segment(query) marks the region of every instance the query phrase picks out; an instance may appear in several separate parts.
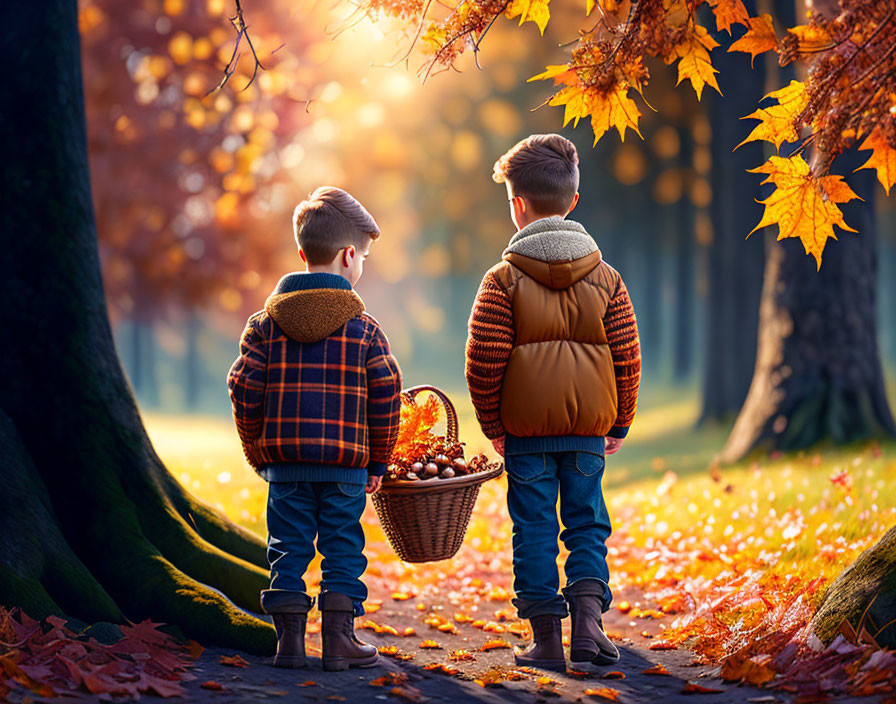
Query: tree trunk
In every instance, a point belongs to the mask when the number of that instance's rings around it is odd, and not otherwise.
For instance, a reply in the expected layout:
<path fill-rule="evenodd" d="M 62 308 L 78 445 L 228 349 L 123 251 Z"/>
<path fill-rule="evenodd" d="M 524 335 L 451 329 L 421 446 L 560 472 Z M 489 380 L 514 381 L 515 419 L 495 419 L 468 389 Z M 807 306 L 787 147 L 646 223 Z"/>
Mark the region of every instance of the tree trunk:
<path fill-rule="evenodd" d="M 843 206 L 845 220 L 860 233 L 843 233 L 826 247 L 820 272 L 799 241 L 768 242 L 767 264 L 760 308 L 757 360 L 751 388 L 720 458 L 725 462 L 736 461 L 754 448 L 789 450 L 807 447 L 825 438 L 842 444 L 874 436 L 896 434 L 887 400 L 877 338 L 876 279 L 876 244 L 874 198 L 876 184 L 873 169 L 848 175 L 847 181 L 864 202 L 855 200 Z M 854 153 L 842 155 L 835 165 L 848 173 L 861 163 Z"/>
<path fill-rule="evenodd" d="M 185 492 L 159 461 L 148 439 L 115 352 L 102 287 L 88 171 L 76 0 L 44 2 L 39 12 L 27 3 L 9 4 L 0 31 L 7 75 L 0 105 L 0 137 L 3 155 L 0 223 L 5 254 L 0 258 L 5 300 L 0 312 L 0 325 L 7 334 L 0 388 L 0 436 L 4 449 L 0 463 L 0 604 L 23 605 L 36 617 L 54 612 L 91 620 L 152 619 L 178 625 L 189 637 L 260 652 L 272 649 L 274 638 L 271 626 L 240 609 L 257 610 L 258 590 L 266 585 L 264 542 L 223 518 Z"/>
<path fill-rule="evenodd" d="M 679 160 L 685 183 L 682 195 L 676 206 L 675 231 L 675 264 L 676 268 L 673 364 L 673 377 L 676 382 L 686 381 L 690 376 L 693 364 L 694 340 L 695 265 L 696 252 L 694 231 L 695 213 L 689 190 L 693 172 L 693 136 L 689 127 L 679 128 L 680 147 Z"/>
<path fill-rule="evenodd" d="M 759 180 L 746 171 L 764 162 L 763 146 L 755 141 L 732 151 L 750 130 L 741 118 L 755 110 L 764 93 L 765 76 L 764 63 L 760 58 L 751 71 L 749 57 L 742 53 L 724 53 L 721 49 L 713 54 L 724 98 L 710 91 L 705 97 L 712 128 L 711 144 L 713 198 L 709 209 L 713 233 L 708 250 L 708 283 L 701 421 L 729 421 L 742 406 L 749 388 L 755 362 L 756 340 L 764 255 L 763 241 L 757 236 L 745 242 L 745 236 L 762 215 Z"/>
<path fill-rule="evenodd" d="M 199 336 L 201 329 L 200 319 L 194 311 L 187 311 L 185 358 L 185 405 L 188 410 L 195 411 L 199 404 L 201 388 L 201 363 L 199 349 Z"/>
<path fill-rule="evenodd" d="M 844 621 L 848 622 L 857 635 L 861 636 L 863 630 L 873 637 L 879 646 L 892 649 L 896 647 L 896 527 L 890 529 L 876 545 L 862 553 L 853 564 L 846 568 L 828 589 L 812 621 L 813 634 L 824 644 L 828 644 L 836 637 Z"/>

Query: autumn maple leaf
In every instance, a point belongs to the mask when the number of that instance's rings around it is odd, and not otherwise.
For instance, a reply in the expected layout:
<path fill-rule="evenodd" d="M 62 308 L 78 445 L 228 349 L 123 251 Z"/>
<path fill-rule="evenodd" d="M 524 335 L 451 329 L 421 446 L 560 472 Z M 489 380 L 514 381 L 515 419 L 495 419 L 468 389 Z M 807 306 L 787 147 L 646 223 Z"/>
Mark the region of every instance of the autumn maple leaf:
<path fill-rule="evenodd" d="M 731 24 L 747 24 L 749 19 L 749 13 L 741 0 L 709 0 L 709 3 L 712 7 L 715 15 L 717 28 L 720 31 L 725 31 L 731 33 Z"/>
<path fill-rule="evenodd" d="M 537 26 L 543 36 L 550 17 L 549 0 L 512 0 L 505 11 L 505 16 L 510 19 L 520 16 L 520 26 L 526 21 L 533 21 Z"/>
<path fill-rule="evenodd" d="M 773 155 L 765 164 L 749 171 L 769 175 L 762 183 L 773 183 L 777 188 L 769 197 L 760 202 L 766 206 L 761 220 L 748 235 L 765 226 L 776 224 L 779 228 L 778 240 L 795 237 L 801 240 L 807 253 L 815 257 L 819 270 L 823 250 L 828 239 L 836 239 L 833 229 L 834 225 L 846 231 L 857 232 L 845 223 L 842 212 L 837 204 L 847 202 L 858 197 L 843 180 L 841 176 L 831 175 L 817 177 L 813 175 L 807 162 L 798 154 L 788 158 Z"/>
<path fill-rule="evenodd" d="M 728 52 L 737 51 L 751 54 L 751 67 L 757 55 L 776 48 L 778 42 L 771 16 L 767 14 L 763 14 L 756 17 L 749 18 L 749 29 L 743 36 L 729 46 Z"/>
<path fill-rule="evenodd" d="M 770 93 L 765 97 L 777 100 L 777 104 L 766 108 L 761 108 L 741 119 L 760 119 L 760 124 L 755 126 L 747 138 L 737 145 L 736 149 L 748 142 L 760 140 L 771 142 L 778 149 L 783 142 L 797 141 L 799 135 L 795 125 L 796 119 L 803 111 L 808 103 L 808 96 L 805 84 L 794 80 L 787 86 L 776 91 Z"/>
<path fill-rule="evenodd" d="M 679 76 L 677 86 L 685 79 L 690 80 L 697 96 L 701 100 L 703 87 L 708 84 L 721 94 L 715 75 L 718 71 L 711 64 L 710 51 L 720 45 L 709 35 L 707 29 L 699 25 L 695 25 L 693 33 L 689 34 L 684 40 L 673 48 L 671 53 L 665 57 L 665 63 L 670 64 L 678 58 L 678 70 Z"/>
<path fill-rule="evenodd" d="M 873 150 L 871 157 L 857 170 L 871 168 L 876 170 L 878 179 L 889 196 L 890 189 L 896 182 L 896 150 L 889 145 L 880 130 L 875 130 L 865 139 L 859 148 L 861 150 Z"/>

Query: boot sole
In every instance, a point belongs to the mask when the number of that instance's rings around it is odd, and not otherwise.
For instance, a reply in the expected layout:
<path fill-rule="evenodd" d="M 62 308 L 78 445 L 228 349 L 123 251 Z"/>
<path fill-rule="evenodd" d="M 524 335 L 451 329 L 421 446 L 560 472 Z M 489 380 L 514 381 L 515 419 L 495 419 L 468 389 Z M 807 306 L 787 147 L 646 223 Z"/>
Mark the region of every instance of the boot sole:
<path fill-rule="evenodd" d="M 275 656 L 273 662 L 273 667 L 297 669 L 305 667 L 307 664 L 307 660 L 305 656 Z"/>
<path fill-rule="evenodd" d="M 571 668 L 578 671 L 593 673 L 597 672 L 601 672 L 603 668 L 614 665 L 619 662 L 619 658 L 613 659 L 602 654 L 590 660 L 579 661 L 571 658 L 570 663 Z"/>
<path fill-rule="evenodd" d="M 563 673 L 567 671 L 566 660 L 556 660 L 540 661 L 524 659 L 515 656 L 515 664 L 519 666 L 523 666 Z"/>
<path fill-rule="evenodd" d="M 347 658 L 339 658 L 325 659 L 322 661 L 323 671 L 343 671 L 352 668 L 367 668 L 376 666 L 379 661 L 379 653 L 375 653 L 368 658 L 362 660 Z"/>

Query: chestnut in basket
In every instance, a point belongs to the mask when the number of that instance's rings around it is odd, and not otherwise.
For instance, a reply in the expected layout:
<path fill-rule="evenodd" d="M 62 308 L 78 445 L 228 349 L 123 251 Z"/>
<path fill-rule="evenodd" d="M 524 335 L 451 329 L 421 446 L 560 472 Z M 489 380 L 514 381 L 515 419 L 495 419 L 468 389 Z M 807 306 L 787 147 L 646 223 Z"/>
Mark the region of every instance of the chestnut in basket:
<path fill-rule="evenodd" d="M 439 465 L 449 465 L 451 461 L 447 455 L 443 454 L 437 454 L 434 459 L 434 462 Z"/>
<path fill-rule="evenodd" d="M 409 471 L 419 476 L 423 472 L 424 468 L 424 464 L 421 462 L 414 462 L 411 466 Z"/>
<path fill-rule="evenodd" d="M 424 468 L 424 478 L 429 478 L 434 477 L 439 474 L 439 468 L 437 464 L 431 462 L 426 464 Z"/>
<path fill-rule="evenodd" d="M 465 460 L 461 456 L 452 462 L 451 467 L 455 474 L 464 475 L 468 473 L 468 468 Z"/>
<path fill-rule="evenodd" d="M 417 480 L 419 478 L 417 474 L 412 472 L 410 472 L 406 474 L 405 479 L 408 480 L 412 481 Z"/>
<path fill-rule="evenodd" d="M 445 479 L 449 479 L 455 477 L 455 472 L 450 466 L 444 468 L 440 474 L 440 478 Z"/>

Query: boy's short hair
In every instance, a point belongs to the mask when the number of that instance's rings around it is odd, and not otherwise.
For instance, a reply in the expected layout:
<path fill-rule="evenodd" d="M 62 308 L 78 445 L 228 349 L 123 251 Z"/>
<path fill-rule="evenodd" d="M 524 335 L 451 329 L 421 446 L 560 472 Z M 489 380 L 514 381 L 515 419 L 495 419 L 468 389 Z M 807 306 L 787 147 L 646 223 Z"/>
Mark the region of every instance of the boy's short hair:
<path fill-rule="evenodd" d="M 571 203 L 579 185 L 578 155 L 575 145 L 569 140 L 558 134 L 534 134 L 517 143 L 494 163 L 493 180 L 498 183 L 509 182 L 514 196 L 525 196 L 538 214 L 565 214 Z"/>
<path fill-rule="evenodd" d="M 335 187 L 325 186 L 318 188 L 295 208 L 293 216 L 294 233 L 298 245 L 305 254 L 307 262 L 314 265 L 323 265 L 331 263 L 341 249 L 351 245 L 361 248 L 365 247 L 369 240 L 376 240 L 381 232 L 373 217 L 357 200 L 344 190 Z"/>

